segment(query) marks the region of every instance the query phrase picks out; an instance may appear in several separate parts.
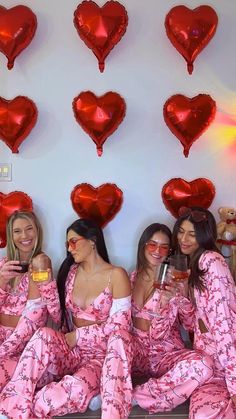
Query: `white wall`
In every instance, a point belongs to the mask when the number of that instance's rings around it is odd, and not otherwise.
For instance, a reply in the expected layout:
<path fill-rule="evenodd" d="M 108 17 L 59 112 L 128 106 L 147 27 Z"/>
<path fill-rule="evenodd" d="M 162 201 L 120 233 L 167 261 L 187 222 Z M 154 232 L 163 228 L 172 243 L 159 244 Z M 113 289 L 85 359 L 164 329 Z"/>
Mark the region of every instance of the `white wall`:
<path fill-rule="evenodd" d="M 45 233 L 45 250 L 52 256 L 56 269 L 64 256 L 65 229 L 77 216 L 71 206 L 70 194 L 75 185 L 84 182 L 97 186 L 107 182 L 116 183 L 123 191 L 124 201 L 121 211 L 103 230 L 112 261 L 129 269 L 135 262 L 137 241 L 144 227 L 155 221 L 165 222 L 172 227 L 175 220 L 165 208 L 161 198 L 161 189 L 168 180 L 175 177 L 181 177 L 188 181 L 201 177 L 209 178 L 216 187 L 216 196 L 210 208 L 218 220 L 217 209 L 223 205 L 236 206 L 236 193 L 234 185 L 236 150 L 236 103 L 235 82 L 236 66 L 235 51 L 236 27 L 235 23 L 236 9 L 236 0 L 214 0 L 207 2 L 218 13 L 219 23 L 215 37 L 196 59 L 193 75 L 188 75 L 185 61 L 170 43 L 166 35 L 164 25 L 165 16 L 172 7 L 184 3 L 171 0 L 121 0 L 129 15 L 129 24 L 125 35 L 106 60 L 105 72 L 101 74 L 98 69 L 96 58 L 79 37 L 73 25 L 73 13 L 80 1 L 76 0 L 22 0 L 18 2 L 11 0 L 1 0 L 1 5 L 9 8 L 21 3 L 28 6 L 37 14 L 38 26 L 35 37 L 29 47 L 16 58 L 15 65 L 11 71 L 7 70 L 5 56 L 0 53 L 0 96 L 10 100 L 19 95 L 26 95 L 35 102 L 39 112 L 38 121 L 32 132 L 21 145 L 19 154 L 12 154 L 4 142 L 0 140 L 0 162 L 12 164 L 12 182 L 0 182 L 0 192 L 7 193 L 17 190 L 24 191 L 32 198 L 35 210 L 43 224 Z M 103 156 L 98 159 L 95 146 L 90 138 L 75 121 L 71 105 L 73 98 L 84 90 L 90 90 L 99 96 L 112 89 L 124 97 L 127 107 L 126 117 L 118 129 L 105 143 Z M 188 159 L 183 156 L 181 144 L 172 134 L 164 122 L 162 113 L 163 103 L 176 92 L 192 97 L 200 93 L 210 94 L 217 104 L 217 114 L 214 123 L 193 145 Z M 203 3 L 196 0 L 184 1 L 185 6 L 195 8 Z M 97 4 L 101 6 L 105 1 L 97 0 Z M 1 249 L 0 254 L 4 254 L 5 250 Z"/>

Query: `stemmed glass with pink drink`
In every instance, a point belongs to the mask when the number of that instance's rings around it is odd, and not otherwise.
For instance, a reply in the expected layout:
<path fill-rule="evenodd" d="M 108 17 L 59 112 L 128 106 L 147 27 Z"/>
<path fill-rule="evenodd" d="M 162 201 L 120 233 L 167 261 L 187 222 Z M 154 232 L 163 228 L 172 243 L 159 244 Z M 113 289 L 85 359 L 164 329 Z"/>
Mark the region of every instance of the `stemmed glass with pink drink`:
<path fill-rule="evenodd" d="M 186 280 L 188 280 L 189 275 L 188 268 L 188 263 L 187 256 L 182 254 L 176 254 L 169 257 L 169 266 L 173 279 L 177 282 L 182 282 Z"/>

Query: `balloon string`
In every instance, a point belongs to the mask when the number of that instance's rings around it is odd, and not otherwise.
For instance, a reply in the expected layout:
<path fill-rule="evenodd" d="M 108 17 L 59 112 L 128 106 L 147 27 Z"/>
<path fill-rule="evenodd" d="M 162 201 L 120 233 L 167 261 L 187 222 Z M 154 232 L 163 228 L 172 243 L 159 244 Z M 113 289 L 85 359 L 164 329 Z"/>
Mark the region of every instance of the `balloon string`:
<path fill-rule="evenodd" d="M 192 74 L 193 70 L 193 63 L 192 62 L 188 62 L 187 66 L 188 72 L 190 75 Z"/>
<path fill-rule="evenodd" d="M 99 61 L 99 68 L 100 72 L 103 72 L 105 68 L 105 62 L 103 61 Z"/>
<path fill-rule="evenodd" d="M 100 158 L 102 156 L 103 152 L 103 148 L 101 147 L 97 147 L 97 154 Z"/>

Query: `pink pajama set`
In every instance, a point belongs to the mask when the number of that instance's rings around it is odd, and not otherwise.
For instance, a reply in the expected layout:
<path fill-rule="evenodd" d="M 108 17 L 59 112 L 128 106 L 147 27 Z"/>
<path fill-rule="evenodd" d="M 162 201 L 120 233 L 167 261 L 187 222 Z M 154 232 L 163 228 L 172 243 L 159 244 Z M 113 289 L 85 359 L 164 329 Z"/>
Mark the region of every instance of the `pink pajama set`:
<path fill-rule="evenodd" d="M 102 419 L 127 419 L 131 404 L 131 393 L 132 385 L 130 377 L 131 341 L 129 333 L 131 313 L 130 308 L 116 311 L 111 315 L 113 303 L 117 301 L 113 299 L 110 289 L 110 273 L 107 286 L 101 294 L 85 309 L 81 309 L 73 302 L 72 295 L 78 265 L 74 264 L 70 270 L 66 282 L 66 305 L 68 316 L 97 322 L 97 324 L 76 328 L 73 324 L 72 328 L 76 331 L 77 345 L 71 350 L 66 342 L 64 334 L 47 328 L 42 328 L 37 331 L 28 343 L 20 358 L 18 365 L 12 378 L 3 390 L 0 399 L 0 413 L 5 414 L 9 419 L 44 418 L 50 418 L 56 415 L 63 415 L 67 413 L 84 412 L 87 408 L 91 398 L 101 392 L 102 400 Z M 35 394 L 35 389 L 39 380 L 44 381 L 48 380 L 47 384 Z"/>
<path fill-rule="evenodd" d="M 190 409 L 190 419 L 236 419 L 236 408 L 230 397 L 236 394 L 236 288 L 228 267 L 223 257 L 217 253 L 212 251 L 206 251 L 201 257 L 199 263 L 200 269 L 207 271 L 203 276 L 203 281 L 206 286 L 205 290 L 200 292 L 194 288 L 194 297 L 196 308 L 196 317 L 194 323 L 194 347 L 210 355 L 214 361 L 214 376 L 207 382 L 195 390 L 191 396 Z"/>
<path fill-rule="evenodd" d="M 45 325 L 47 322 L 49 313 L 54 322 L 59 323 L 60 319 L 60 305 L 56 282 L 56 280 L 44 285 L 40 285 L 40 291 L 41 297 L 36 299 L 28 300 L 29 279 L 27 273 L 23 274 L 17 287 L 13 290 L 8 286 L 5 291 L 0 288 L 0 314 L 20 316 L 19 322 L 15 328 L 0 325 L 0 391 L 10 379 L 13 373 L 17 363 L 24 348 L 37 329 Z M 5 258 L 0 261 L 0 265 L 4 264 L 6 260 Z"/>
<path fill-rule="evenodd" d="M 170 300 L 168 304 L 161 308 L 160 303 L 161 291 L 155 290 L 153 295 L 141 309 L 133 300 L 132 303 L 132 316 L 142 318 L 151 321 L 150 329 L 147 332 L 133 327 L 132 336 L 133 357 L 132 372 L 133 377 L 143 375 L 147 377 L 147 381 L 143 384 L 135 386 L 133 393 L 133 398 L 142 408 L 147 410 L 151 413 L 169 411 L 178 405 L 184 402 L 188 399 L 192 392 L 213 375 L 211 358 L 205 355 L 200 351 L 193 351 L 185 348 L 180 332 L 180 322 L 185 328 L 189 328 L 194 318 L 194 308 L 191 302 L 186 298 L 178 296 Z M 134 283 L 136 274 L 134 271 L 131 276 L 131 282 Z"/>

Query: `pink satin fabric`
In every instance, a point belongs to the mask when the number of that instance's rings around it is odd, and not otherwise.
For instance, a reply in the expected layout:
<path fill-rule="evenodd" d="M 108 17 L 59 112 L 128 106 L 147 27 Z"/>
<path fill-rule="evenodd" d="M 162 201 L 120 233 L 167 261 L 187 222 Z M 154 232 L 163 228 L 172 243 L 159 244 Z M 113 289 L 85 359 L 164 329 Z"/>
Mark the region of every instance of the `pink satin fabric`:
<path fill-rule="evenodd" d="M 201 352 L 185 349 L 180 332 L 180 319 L 187 329 L 190 325 L 194 318 L 194 308 L 191 302 L 187 298 L 179 297 L 172 298 L 168 304 L 162 308 L 160 306 L 160 290 L 155 290 L 153 295 L 149 301 L 139 311 L 136 304 L 132 303 L 132 314 L 144 318 L 150 317 L 152 323 L 148 332 L 141 331 L 133 327 L 132 337 L 133 357 L 132 372 L 133 376 L 146 376 L 146 383 L 136 386 L 133 392 L 133 397 L 142 408 L 147 410 L 151 413 L 170 411 L 175 407 L 187 400 L 193 391 L 212 376 L 212 360 Z M 134 284 L 136 273 L 131 274 L 131 282 Z"/>
<path fill-rule="evenodd" d="M 0 413 L 5 414 L 10 419 L 18 417 L 22 419 L 35 418 L 50 418 L 56 415 L 63 415 L 67 413 L 83 412 L 87 409 L 89 402 L 94 395 L 101 393 L 102 399 L 102 419 L 109 419 L 127 418 L 131 405 L 131 395 L 132 385 L 130 375 L 131 361 L 131 341 L 129 333 L 131 314 L 130 310 L 120 311 L 110 316 L 109 312 L 112 305 L 112 296 L 109 289 L 105 289 L 94 301 L 91 305 L 84 310 L 79 309 L 80 318 L 102 319 L 102 323 L 78 328 L 72 327 L 76 330 L 77 344 L 71 351 L 67 344 L 63 333 L 54 331 L 48 328 L 42 328 L 37 331 L 28 343 L 21 356 L 12 378 L 2 391 L 0 398 Z M 66 286 L 66 301 L 69 310 L 68 315 L 79 308 L 73 307 L 72 294 L 77 265 L 73 265 L 68 275 Z M 35 386 L 43 386 L 37 393 Z"/>

